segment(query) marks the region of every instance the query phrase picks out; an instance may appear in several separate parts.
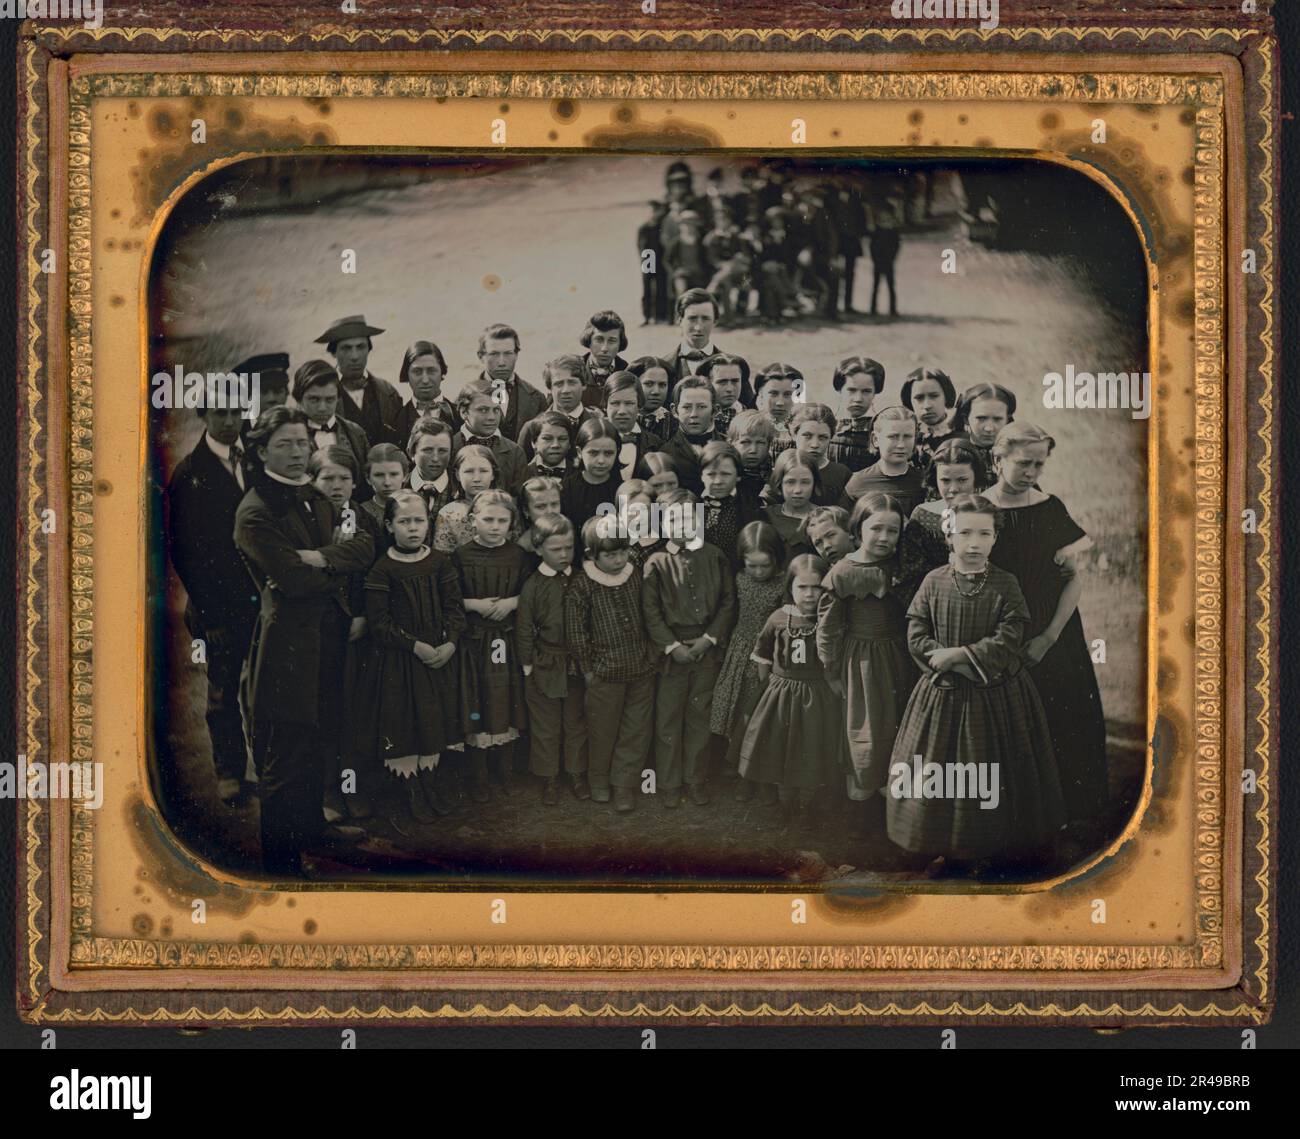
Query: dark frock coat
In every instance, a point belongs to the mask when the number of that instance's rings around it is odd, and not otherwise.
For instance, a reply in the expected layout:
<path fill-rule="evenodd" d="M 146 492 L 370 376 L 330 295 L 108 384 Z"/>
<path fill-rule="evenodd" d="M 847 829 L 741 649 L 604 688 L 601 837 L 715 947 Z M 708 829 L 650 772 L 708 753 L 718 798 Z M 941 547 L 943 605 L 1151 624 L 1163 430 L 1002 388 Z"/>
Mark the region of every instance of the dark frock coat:
<path fill-rule="evenodd" d="M 263 478 L 243 497 L 235 517 L 235 542 L 260 586 L 261 606 L 248 658 L 248 708 L 253 721 L 266 720 L 317 726 L 321 715 L 320 666 L 322 651 L 341 655 L 343 644 L 326 644 L 326 623 L 331 613 L 337 616 L 338 635 L 346 638 L 349 574 L 368 569 L 374 558 L 374 539 L 360 526 L 353 537 L 335 543 L 333 531 L 339 520 L 327 498 L 311 484 L 299 489 Z M 329 564 L 324 570 L 304 564 L 295 551 L 318 548 Z"/>

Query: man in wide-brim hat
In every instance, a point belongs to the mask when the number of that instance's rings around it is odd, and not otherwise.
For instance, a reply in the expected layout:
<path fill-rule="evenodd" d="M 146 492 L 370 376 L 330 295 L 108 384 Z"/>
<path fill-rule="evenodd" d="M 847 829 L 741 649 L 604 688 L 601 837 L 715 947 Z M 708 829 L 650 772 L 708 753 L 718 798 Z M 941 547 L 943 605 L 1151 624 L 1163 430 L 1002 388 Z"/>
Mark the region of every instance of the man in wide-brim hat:
<path fill-rule="evenodd" d="M 351 315 L 336 321 L 314 342 L 326 345 L 328 351 L 335 359 L 341 382 L 339 413 L 345 418 L 361 426 L 371 444 L 390 442 L 404 447 L 405 441 L 399 438 L 399 426 L 403 401 L 395 387 L 387 381 L 372 374 L 368 369 L 368 360 L 373 347 L 373 337 L 383 333 L 383 329 L 370 325 L 363 315 Z"/>

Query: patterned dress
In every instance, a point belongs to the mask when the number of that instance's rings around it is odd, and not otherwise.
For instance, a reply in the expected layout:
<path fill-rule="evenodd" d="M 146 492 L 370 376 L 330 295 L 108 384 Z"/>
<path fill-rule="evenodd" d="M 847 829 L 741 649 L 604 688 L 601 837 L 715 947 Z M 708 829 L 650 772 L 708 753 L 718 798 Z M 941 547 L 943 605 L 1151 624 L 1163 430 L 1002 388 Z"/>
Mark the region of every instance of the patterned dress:
<path fill-rule="evenodd" d="M 416 561 L 397 560 L 388 553 L 379 559 L 366 578 L 365 589 L 368 647 L 354 693 L 355 754 L 369 764 L 438 754 L 461 741 L 458 656 L 466 621 L 457 574 L 448 556 L 432 550 Z M 417 641 L 437 647 L 449 641 L 457 645 L 457 653 L 438 670 L 423 664 L 413 651 Z"/>
<path fill-rule="evenodd" d="M 928 428 L 923 424 L 919 426 L 915 449 L 911 461 L 921 474 L 925 474 L 936 450 L 949 439 L 957 437 L 961 434 L 952 429 L 949 420 L 933 428 Z M 931 491 L 931 498 L 937 492 Z"/>
<path fill-rule="evenodd" d="M 849 787 L 850 797 L 861 799 L 882 790 L 887 782 L 892 751 L 906 704 L 918 676 L 907 649 L 907 622 L 902 601 L 890 588 L 895 566 L 858 562 L 856 552 L 833 566 L 826 576 L 818 614 L 817 649 L 828 673 L 839 677 L 844 687 L 848 746 L 853 772 Z"/>
<path fill-rule="evenodd" d="M 923 503 L 913 511 L 903 531 L 898 546 L 900 582 L 908 601 L 919 588 L 926 575 L 932 570 L 949 564 L 950 552 L 944 532 L 942 510 L 931 509 L 929 503 Z"/>
<path fill-rule="evenodd" d="M 908 641 L 911 654 L 922 675 L 908 701 L 892 754 L 887 805 L 889 839 L 912 852 L 964 859 L 1041 857 L 1066 817 L 1050 729 L 1034 682 L 1019 657 L 1030 613 L 1014 576 L 990 563 L 982 588 L 965 576 L 958 585 L 951 567 L 936 569 L 926 577 L 908 609 Z M 937 765 L 945 777 L 982 772 L 990 790 L 997 790 L 997 806 L 986 810 L 970 785 L 963 796 L 927 793 L 923 776 L 926 765 Z M 936 673 L 929 665 L 929 653 L 945 647 L 964 647 L 974 681 L 955 671 Z"/>
<path fill-rule="evenodd" d="M 456 500 L 443 507 L 439 512 L 434 522 L 434 536 L 433 545 L 436 550 L 449 554 L 472 541 L 474 537 L 473 526 L 469 516 L 470 504 L 464 500 Z"/>
<path fill-rule="evenodd" d="M 840 786 L 849 767 L 845 737 L 843 704 L 832 693 L 816 651 L 816 618 L 802 616 L 793 606 L 784 606 L 769 617 L 755 645 L 753 660 L 771 665 L 771 673 L 748 724 L 741 747 L 739 766 L 740 775 L 755 782 L 777 784 L 788 788 L 813 789 L 824 786 Z"/>
<path fill-rule="evenodd" d="M 751 658 L 758 638 L 771 614 L 782 606 L 784 598 L 784 582 L 779 574 L 766 581 L 756 581 L 746 573 L 736 575 L 736 588 L 739 610 L 737 625 L 731 636 L 715 689 L 711 720 L 711 733 L 729 738 L 729 760 L 738 758 L 739 745 L 743 738 L 745 726 L 764 687 L 759 678 L 757 666 Z"/>
<path fill-rule="evenodd" d="M 1108 769 L 1105 721 L 1095 671 L 1077 607 L 1053 646 L 1030 671 L 1042 699 L 1058 758 L 1070 820 L 1096 819 L 1108 799 Z M 1025 641 L 1042 632 L 1052 619 L 1066 582 L 1054 560 L 1056 552 L 1079 543 L 1087 537 L 1059 499 L 1050 495 L 1038 504 L 1002 509 L 1002 528 L 989 560 L 1017 578 L 1029 607 L 1029 620 L 1025 630 Z"/>
<path fill-rule="evenodd" d="M 511 741 L 527 730 L 527 719 L 523 673 L 516 656 L 513 613 L 503 621 L 491 621 L 480 614 L 467 612 L 468 626 L 460 644 L 461 722 L 466 746 L 483 749 Z M 491 549 L 474 540 L 458 549 L 452 559 L 457 570 L 464 600 L 518 597 L 534 560 L 512 541 Z"/>

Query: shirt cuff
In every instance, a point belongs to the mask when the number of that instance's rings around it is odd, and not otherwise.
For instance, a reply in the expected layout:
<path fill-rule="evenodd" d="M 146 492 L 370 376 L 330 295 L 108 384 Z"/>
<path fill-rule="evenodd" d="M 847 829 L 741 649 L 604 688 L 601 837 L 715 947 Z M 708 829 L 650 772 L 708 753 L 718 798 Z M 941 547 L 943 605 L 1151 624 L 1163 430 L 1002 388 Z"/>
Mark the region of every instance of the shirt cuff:
<path fill-rule="evenodd" d="M 707 632 L 703 633 L 703 637 L 709 641 L 714 647 L 718 646 L 718 639 Z"/>
<path fill-rule="evenodd" d="M 763 658 L 755 653 L 749 657 L 751 662 L 762 665 L 772 666 L 772 661 L 769 659 Z"/>
<path fill-rule="evenodd" d="M 525 677 L 531 675 L 534 666 L 531 664 L 526 664 L 522 666 L 522 670 Z"/>
<path fill-rule="evenodd" d="M 676 641 L 665 647 L 664 652 L 665 655 L 671 655 L 676 648 L 681 646 L 682 642 Z"/>

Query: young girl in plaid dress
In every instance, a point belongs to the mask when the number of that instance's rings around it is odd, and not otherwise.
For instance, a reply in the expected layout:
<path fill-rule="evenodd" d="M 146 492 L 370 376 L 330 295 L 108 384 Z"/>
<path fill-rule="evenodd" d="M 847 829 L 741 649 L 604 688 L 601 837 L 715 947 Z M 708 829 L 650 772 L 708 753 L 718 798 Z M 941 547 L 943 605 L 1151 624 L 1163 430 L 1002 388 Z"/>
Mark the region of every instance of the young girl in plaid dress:
<path fill-rule="evenodd" d="M 887 824 L 889 838 L 904 849 L 931 858 L 929 873 L 958 870 L 961 863 L 1038 864 L 1049 855 L 1066 816 L 1052 737 L 1037 689 L 1020 657 L 1030 613 L 1015 577 L 988 562 L 1000 524 L 999 509 L 981 495 L 957 497 L 950 505 L 952 563 L 928 573 L 907 611 L 909 651 L 922 674 L 909 698 L 891 755 Z M 993 792 L 987 797 L 972 795 L 969 778 L 964 795 L 932 794 L 923 776 L 926 763 L 954 773 L 963 764 Z"/>

